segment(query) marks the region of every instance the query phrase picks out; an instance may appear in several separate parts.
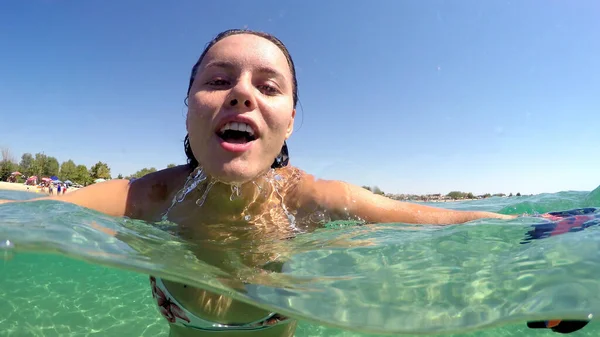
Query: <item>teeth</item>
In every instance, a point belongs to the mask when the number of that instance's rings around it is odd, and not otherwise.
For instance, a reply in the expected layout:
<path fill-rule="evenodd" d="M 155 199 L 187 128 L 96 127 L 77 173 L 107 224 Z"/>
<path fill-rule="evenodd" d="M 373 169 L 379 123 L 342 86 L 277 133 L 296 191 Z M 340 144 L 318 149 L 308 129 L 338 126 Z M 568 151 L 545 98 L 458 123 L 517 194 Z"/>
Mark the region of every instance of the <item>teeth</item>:
<path fill-rule="evenodd" d="M 251 125 L 249 125 L 245 123 L 233 122 L 229 122 L 220 129 L 221 134 L 227 130 L 230 130 L 246 132 L 250 134 L 250 136 L 254 136 L 254 132 L 250 126 Z"/>

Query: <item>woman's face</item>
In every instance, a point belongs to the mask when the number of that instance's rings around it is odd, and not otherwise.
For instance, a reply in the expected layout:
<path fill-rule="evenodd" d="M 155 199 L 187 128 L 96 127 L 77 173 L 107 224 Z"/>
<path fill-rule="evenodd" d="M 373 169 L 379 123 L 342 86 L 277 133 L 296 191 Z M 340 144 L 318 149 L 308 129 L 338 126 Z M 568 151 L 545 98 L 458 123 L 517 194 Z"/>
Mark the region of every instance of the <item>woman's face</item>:
<path fill-rule="evenodd" d="M 198 68 L 188 99 L 188 111 L 186 124 L 191 148 L 196 158 L 207 174 L 225 182 L 234 183 L 241 183 L 249 181 L 268 170 L 281 149 L 284 141 L 292 134 L 295 114 L 293 98 L 292 74 L 285 55 L 275 44 L 264 38 L 249 34 L 239 34 L 227 37 L 213 45 L 207 53 Z"/>

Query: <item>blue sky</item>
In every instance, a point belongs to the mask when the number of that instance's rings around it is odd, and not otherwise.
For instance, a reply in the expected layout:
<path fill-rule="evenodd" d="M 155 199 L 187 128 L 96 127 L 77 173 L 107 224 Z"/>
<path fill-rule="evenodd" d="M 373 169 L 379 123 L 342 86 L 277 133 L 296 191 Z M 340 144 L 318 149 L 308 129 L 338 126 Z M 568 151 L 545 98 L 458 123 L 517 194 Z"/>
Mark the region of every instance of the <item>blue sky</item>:
<path fill-rule="evenodd" d="M 297 66 L 301 107 L 294 134 L 289 143 L 292 163 L 319 177 L 382 187 L 388 193 L 446 193 L 450 191 L 534 193 L 593 189 L 600 184 L 600 156 L 596 153 L 600 144 L 600 19 L 600 1 L 577 1 L 319 1 L 44 1 L 13 1 L 5 3 L 0 13 L 0 146 L 9 147 L 18 159 L 22 153 L 43 151 L 61 161 L 70 159 L 89 166 L 100 160 L 109 163 L 113 176 L 132 173 L 143 167 L 163 168 L 170 163 L 183 163 L 184 101 L 190 70 L 205 45 L 216 33 L 229 28 L 248 28 L 270 32 L 281 38 L 290 50 Z"/>

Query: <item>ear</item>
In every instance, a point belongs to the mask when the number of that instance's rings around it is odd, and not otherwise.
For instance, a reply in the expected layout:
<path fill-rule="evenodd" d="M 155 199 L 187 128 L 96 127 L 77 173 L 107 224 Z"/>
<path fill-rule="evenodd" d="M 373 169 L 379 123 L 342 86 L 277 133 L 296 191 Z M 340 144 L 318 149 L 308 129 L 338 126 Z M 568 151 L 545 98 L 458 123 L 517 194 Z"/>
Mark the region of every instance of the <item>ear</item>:
<path fill-rule="evenodd" d="M 296 112 L 296 109 L 293 109 L 292 114 L 288 127 L 286 131 L 286 135 L 285 139 L 287 140 L 292 135 L 293 131 L 294 124 Z"/>

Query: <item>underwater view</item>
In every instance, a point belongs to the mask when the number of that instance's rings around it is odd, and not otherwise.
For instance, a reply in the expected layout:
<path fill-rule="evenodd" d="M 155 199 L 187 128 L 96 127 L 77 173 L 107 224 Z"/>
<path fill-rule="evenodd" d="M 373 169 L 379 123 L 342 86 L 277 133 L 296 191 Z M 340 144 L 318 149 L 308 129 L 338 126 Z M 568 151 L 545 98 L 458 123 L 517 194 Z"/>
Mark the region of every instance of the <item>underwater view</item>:
<path fill-rule="evenodd" d="M 147 275 L 157 275 L 215 291 L 301 319 L 295 336 L 373 336 L 382 334 L 476 336 L 536 336 L 555 334 L 547 330 L 531 330 L 526 327 L 526 321 L 557 318 L 586 320 L 597 314 L 600 308 L 600 211 L 590 208 L 600 204 L 600 188 L 591 192 L 571 192 L 444 203 L 443 207 L 458 209 L 477 209 L 524 215 L 513 220 L 479 220 L 452 226 L 420 226 L 400 224 L 357 225 L 343 222 L 328 223 L 322 229 L 280 242 L 270 242 L 271 248 L 285 252 L 281 272 L 264 272 L 238 264 L 240 273 L 234 276 L 190 256 L 192 248 L 149 223 L 113 218 L 76 206 L 56 201 L 44 201 L 0 205 L 0 239 L 4 258 L 0 271 L 0 331 L 7 336 L 71 336 L 88 335 L 167 336 L 167 323 L 159 314 L 153 302 Z M 585 221 L 569 225 L 539 217 L 543 212 L 580 209 L 567 219 L 586 213 Z M 246 279 L 246 289 L 243 293 L 224 286 L 222 281 L 230 277 Z M 29 199 L 39 195 L 24 192 L 0 191 L 0 199 Z M 90 226 L 94 222 L 125 234 L 127 239 L 120 240 Z M 593 322 L 573 335 L 595 336 L 599 331 Z M 230 252 L 233 261 L 240 252 Z"/>

